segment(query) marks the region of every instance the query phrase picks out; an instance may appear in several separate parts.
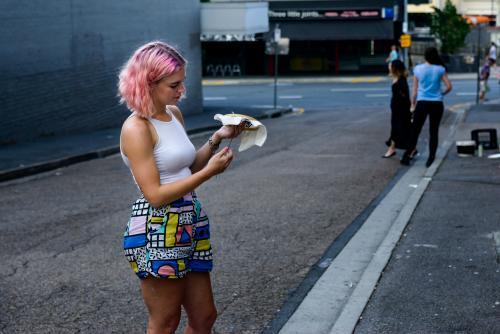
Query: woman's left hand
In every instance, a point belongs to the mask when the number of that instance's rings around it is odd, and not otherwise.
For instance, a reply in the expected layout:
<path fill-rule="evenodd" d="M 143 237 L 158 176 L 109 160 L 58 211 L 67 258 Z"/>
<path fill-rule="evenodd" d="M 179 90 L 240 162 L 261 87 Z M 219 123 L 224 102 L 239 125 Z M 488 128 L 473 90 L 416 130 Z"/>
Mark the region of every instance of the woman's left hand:
<path fill-rule="evenodd" d="M 216 134 L 221 140 L 224 139 L 231 139 L 236 137 L 240 135 L 241 133 L 245 128 L 244 123 L 240 123 L 242 124 L 236 126 L 234 125 L 227 125 L 223 126 L 218 130 L 217 130 Z"/>

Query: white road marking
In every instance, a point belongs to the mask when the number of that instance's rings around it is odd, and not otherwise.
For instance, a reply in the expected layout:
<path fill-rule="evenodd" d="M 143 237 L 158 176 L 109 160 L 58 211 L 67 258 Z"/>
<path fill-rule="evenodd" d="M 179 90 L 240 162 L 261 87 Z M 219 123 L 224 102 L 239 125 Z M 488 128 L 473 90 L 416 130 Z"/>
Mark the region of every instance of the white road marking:
<path fill-rule="evenodd" d="M 254 108 L 274 108 L 274 105 L 252 105 L 249 107 Z"/>
<path fill-rule="evenodd" d="M 304 97 L 301 95 L 282 95 L 284 96 L 279 96 L 280 99 L 301 99 Z"/>
<path fill-rule="evenodd" d="M 475 96 L 476 94 L 476 92 L 457 92 L 456 95 L 459 96 Z"/>
<path fill-rule="evenodd" d="M 388 97 L 390 95 L 387 93 L 383 93 L 379 94 L 365 94 L 365 97 L 372 98 L 384 97 Z"/>
<path fill-rule="evenodd" d="M 293 83 L 283 83 L 279 82 L 278 81 L 277 86 L 292 86 L 295 84 Z M 269 84 L 269 86 L 274 86 L 274 83 L 270 83 L 272 84 Z"/>
<path fill-rule="evenodd" d="M 206 101 L 214 101 L 223 100 L 227 100 L 227 97 L 204 97 L 203 99 Z"/>

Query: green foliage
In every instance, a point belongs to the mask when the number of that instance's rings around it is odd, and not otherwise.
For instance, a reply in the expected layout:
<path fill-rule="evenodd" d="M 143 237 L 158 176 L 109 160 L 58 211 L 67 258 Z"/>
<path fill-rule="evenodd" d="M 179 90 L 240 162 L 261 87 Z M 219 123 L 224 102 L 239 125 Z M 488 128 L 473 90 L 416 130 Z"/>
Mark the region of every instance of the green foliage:
<path fill-rule="evenodd" d="M 469 32 L 470 28 L 466 20 L 462 16 L 457 13 L 456 7 L 452 4 L 450 0 L 447 0 L 443 10 L 434 7 L 435 12 L 431 16 L 431 32 L 439 38 L 442 42 L 441 51 L 443 53 L 451 54 L 453 53 L 464 45 L 465 38 Z"/>

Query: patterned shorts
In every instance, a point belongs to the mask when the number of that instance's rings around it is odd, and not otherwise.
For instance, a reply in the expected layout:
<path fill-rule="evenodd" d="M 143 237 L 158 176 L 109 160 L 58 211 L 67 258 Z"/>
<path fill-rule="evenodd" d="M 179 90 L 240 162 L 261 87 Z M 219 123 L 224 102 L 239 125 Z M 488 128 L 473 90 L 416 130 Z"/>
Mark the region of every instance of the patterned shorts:
<path fill-rule="evenodd" d="M 209 272 L 212 268 L 212 252 L 210 240 L 209 221 L 195 193 L 192 192 L 165 206 L 158 208 L 152 208 L 143 196 L 134 202 L 131 216 L 124 234 L 124 249 L 126 257 L 135 273 L 141 278 L 145 278 L 149 276 L 164 278 L 183 278 L 189 271 L 202 272 Z"/>

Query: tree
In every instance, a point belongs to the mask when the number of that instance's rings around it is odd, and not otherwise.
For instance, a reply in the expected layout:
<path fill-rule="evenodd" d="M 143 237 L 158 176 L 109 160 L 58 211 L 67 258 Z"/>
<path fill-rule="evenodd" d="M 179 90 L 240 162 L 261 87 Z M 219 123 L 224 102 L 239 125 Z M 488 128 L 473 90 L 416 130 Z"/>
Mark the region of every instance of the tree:
<path fill-rule="evenodd" d="M 464 45 L 465 38 L 469 32 L 470 28 L 466 20 L 462 16 L 457 13 L 456 7 L 452 4 L 450 0 L 446 0 L 446 3 L 442 11 L 438 8 L 434 7 L 434 12 L 431 16 L 431 32 L 442 41 L 441 52 L 447 54 L 451 54 L 453 53 Z"/>

